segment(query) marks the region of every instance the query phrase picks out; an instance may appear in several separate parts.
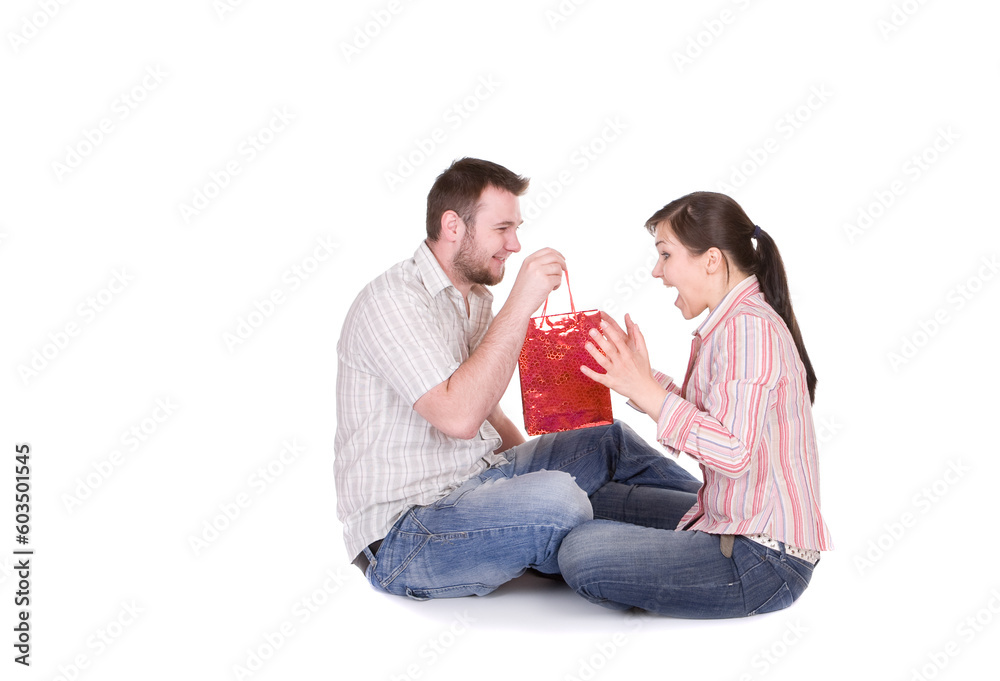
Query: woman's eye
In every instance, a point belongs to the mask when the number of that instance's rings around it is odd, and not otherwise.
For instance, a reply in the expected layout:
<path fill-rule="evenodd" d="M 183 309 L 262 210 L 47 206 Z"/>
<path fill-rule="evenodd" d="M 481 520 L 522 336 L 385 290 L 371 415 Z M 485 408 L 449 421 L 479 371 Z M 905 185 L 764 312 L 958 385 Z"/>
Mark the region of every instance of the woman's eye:
<path fill-rule="evenodd" d="M 668 257 L 669 259 L 669 253 L 660 253 L 661 256 L 665 261 Z"/>

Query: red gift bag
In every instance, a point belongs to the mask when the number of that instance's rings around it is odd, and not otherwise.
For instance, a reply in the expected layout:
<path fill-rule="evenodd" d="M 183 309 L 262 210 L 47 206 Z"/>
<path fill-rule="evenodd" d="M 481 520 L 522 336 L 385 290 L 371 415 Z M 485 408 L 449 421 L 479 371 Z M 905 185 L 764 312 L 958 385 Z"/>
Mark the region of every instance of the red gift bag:
<path fill-rule="evenodd" d="M 519 357 L 519 369 L 525 428 L 529 435 L 557 432 L 612 423 L 613 417 L 609 389 L 584 375 L 578 367 L 585 365 L 600 373 L 605 373 L 585 348 L 591 328 L 599 328 L 601 313 L 597 310 L 577 312 L 570 292 L 571 314 L 546 315 L 547 299 L 541 315 L 530 319 L 527 335 Z M 569 283 L 567 271 L 567 291 Z"/>

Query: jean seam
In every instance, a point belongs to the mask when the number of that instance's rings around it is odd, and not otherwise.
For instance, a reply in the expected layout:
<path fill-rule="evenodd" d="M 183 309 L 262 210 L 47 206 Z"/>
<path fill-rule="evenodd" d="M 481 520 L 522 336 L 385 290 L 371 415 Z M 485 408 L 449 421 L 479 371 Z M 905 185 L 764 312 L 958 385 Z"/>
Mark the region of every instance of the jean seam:
<path fill-rule="evenodd" d="M 586 449 L 577 450 L 577 456 L 571 459 L 565 459 L 561 460 L 559 468 L 550 468 L 547 470 L 553 470 L 562 471 L 567 467 L 599 451 L 607 438 L 614 437 L 612 434 L 618 424 L 617 420 L 610 424 L 606 427 L 605 431 L 598 440 L 594 441 L 592 445 Z M 609 479 L 614 479 L 614 470 L 609 477 Z M 616 429 L 620 430 L 620 426 Z"/>
<path fill-rule="evenodd" d="M 783 593 L 787 593 L 790 599 L 792 598 L 791 590 L 788 587 L 787 583 L 783 581 L 780 587 L 762 604 L 752 611 L 748 613 L 748 616 L 752 616 L 759 613 L 766 614 L 761 612 L 766 609 L 768 605 L 772 603 L 777 597 Z"/>
<path fill-rule="evenodd" d="M 412 532 L 399 530 L 395 527 L 391 530 L 385 539 L 394 542 L 399 536 L 418 537 L 424 538 L 384 580 L 377 580 L 384 589 L 396 579 L 399 575 L 428 543 L 432 535 L 418 520 L 412 509 L 402 516 L 407 517 L 424 532 Z M 372 568 L 372 575 L 375 576 L 374 570 L 377 566 L 377 561 Z"/>
<path fill-rule="evenodd" d="M 789 563 L 790 559 L 801 560 L 789 556 L 787 559 L 783 554 L 781 562 L 787 564 L 787 571 L 792 573 L 797 580 L 802 584 L 803 588 L 808 587 L 809 582 L 793 567 Z M 811 568 L 812 566 L 806 561 L 800 561 Z"/>
<path fill-rule="evenodd" d="M 388 587 L 392 584 L 417 556 L 436 537 L 442 537 L 457 533 L 447 532 L 432 533 L 418 521 L 416 517 L 412 515 L 411 520 L 425 532 L 412 532 L 396 530 L 390 532 L 394 542 L 396 538 L 405 536 L 423 539 L 384 580 L 377 579 L 375 573 L 377 562 L 372 564 L 370 568 L 372 577 L 382 589 L 388 591 Z M 571 528 L 556 524 L 525 523 L 512 525 L 501 525 L 464 532 L 467 539 L 480 535 L 505 530 L 518 530 L 529 529 L 535 532 L 541 530 L 554 534 Z M 447 587 L 435 587 L 413 590 L 417 592 L 434 592 L 439 590 L 456 589 L 466 586 L 478 585 L 487 588 L 495 589 L 498 585 L 491 586 L 480 582 L 476 582 L 465 585 L 451 585 Z M 406 587 L 407 592 L 411 591 L 411 587 Z"/>
<path fill-rule="evenodd" d="M 407 587 L 406 592 L 419 595 L 428 594 L 432 594 L 436 595 L 454 591 L 465 590 L 475 587 L 480 587 L 484 589 L 495 590 L 500 585 L 490 585 L 480 582 L 471 582 L 471 583 L 451 585 L 444 587 L 433 587 L 424 589 Z"/>

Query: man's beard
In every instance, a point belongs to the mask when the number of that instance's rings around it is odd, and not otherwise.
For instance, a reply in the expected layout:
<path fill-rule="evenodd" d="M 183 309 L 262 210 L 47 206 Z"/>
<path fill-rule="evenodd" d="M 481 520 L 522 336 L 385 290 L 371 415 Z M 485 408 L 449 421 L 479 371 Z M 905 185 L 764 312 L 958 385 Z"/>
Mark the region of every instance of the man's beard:
<path fill-rule="evenodd" d="M 494 275 L 487 265 L 482 264 L 485 259 L 487 263 L 493 258 L 480 251 L 475 251 L 473 227 L 468 227 L 464 235 L 462 242 L 453 262 L 454 270 L 470 283 L 491 286 L 498 284 L 503 278 L 504 270 L 502 269 L 499 276 Z"/>

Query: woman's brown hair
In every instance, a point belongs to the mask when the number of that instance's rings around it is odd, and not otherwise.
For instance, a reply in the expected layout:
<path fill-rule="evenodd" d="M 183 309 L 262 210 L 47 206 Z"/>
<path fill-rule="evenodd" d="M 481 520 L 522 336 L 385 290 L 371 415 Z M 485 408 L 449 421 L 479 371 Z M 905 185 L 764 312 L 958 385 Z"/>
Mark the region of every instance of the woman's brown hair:
<path fill-rule="evenodd" d="M 652 215 L 644 226 L 655 235 L 658 223 L 666 221 L 683 246 L 695 255 L 701 255 L 714 246 L 721 251 L 728 271 L 730 258 L 739 270 L 757 276 L 763 294 L 767 302 L 781 317 L 791 334 L 806 372 L 807 384 L 811 403 L 815 398 L 816 376 L 809 358 L 792 308 L 784 264 L 774 240 L 752 222 L 738 203 L 730 197 L 721 193 L 699 191 L 689 194 L 671 202 Z M 753 238 L 758 242 L 754 249 Z"/>

